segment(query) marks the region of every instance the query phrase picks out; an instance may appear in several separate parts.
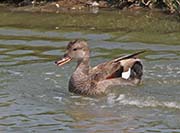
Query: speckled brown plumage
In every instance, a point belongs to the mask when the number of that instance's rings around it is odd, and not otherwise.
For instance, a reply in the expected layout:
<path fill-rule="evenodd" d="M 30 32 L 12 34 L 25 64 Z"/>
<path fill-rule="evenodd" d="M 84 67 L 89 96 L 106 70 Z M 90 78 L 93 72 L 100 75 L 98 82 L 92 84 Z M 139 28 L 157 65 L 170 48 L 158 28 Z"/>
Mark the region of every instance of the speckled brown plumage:
<path fill-rule="evenodd" d="M 73 59 L 77 59 L 77 65 L 76 69 L 73 73 L 69 81 L 69 91 L 77 94 L 86 95 L 97 95 L 104 94 L 107 90 L 113 86 L 125 86 L 127 85 L 134 86 L 140 83 L 142 78 L 143 72 L 143 66 L 141 60 L 136 56 L 138 55 L 144 52 L 145 51 L 142 51 L 132 54 L 125 56 L 119 57 L 110 61 L 105 62 L 94 67 L 90 67 L 90 63 L 89 61 L 90 55 L 90 51 L 87 42 L 79 40 L 76 40 L 68 43 L 66 54 L 58 61 L 56 61 L 57 66 L 61 66 Z M 122 73 L 124 72 L 128 72 L 129 69 L 130 71 L 130 76 L 126 79 L 122 77 Z"/>

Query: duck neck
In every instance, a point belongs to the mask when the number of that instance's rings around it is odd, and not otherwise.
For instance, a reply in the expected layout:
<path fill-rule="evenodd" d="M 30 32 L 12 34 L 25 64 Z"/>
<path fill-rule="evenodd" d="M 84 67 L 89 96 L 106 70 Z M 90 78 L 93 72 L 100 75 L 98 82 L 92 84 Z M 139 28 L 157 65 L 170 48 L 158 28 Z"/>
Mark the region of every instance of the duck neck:
<path fill-rule="evenodd" d="M 80 72 L 86 75 L 90 74 L 89 73 L 89 69 L 90 65 L 89 61 L 89 57 L 85 57 L 87 58 L 79 59 L 78 62 L 77 66 L 76 71 Z"/>
<path fill-rule="evenodd" d="M 89 65 L 89 58 L 85 58 L 83 59 L 79 59 L 77 65 L 76 69 L 73 73 L 73 74 L 70 79 L 69 84 L 69 91 L 74 93 L 81 94 L 88 92 L 86 91 L 89 90 L 90 86 L 89 71 L 90 66 Z"/>

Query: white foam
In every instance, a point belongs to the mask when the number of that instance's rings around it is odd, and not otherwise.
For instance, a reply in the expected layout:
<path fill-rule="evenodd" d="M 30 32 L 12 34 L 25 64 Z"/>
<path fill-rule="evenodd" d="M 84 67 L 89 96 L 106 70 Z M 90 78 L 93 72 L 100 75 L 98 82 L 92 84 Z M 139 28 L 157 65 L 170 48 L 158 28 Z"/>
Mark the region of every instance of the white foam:
<path fill-rule="evenodd" d="M 141 108 L 146 107 L 160 107 L 171 108 L 180 109 L 180 103 L 175 102 L 163 101 L 159 101 L 152 97 L 147 97 L 146 99 L 142 98 L 141 99 L 139 98 L 140 99 L 136 98 L 128 98 L 126 95 L 122 94 L 117 98 L 113 100 L 115 101 L 111 100 L 113 99 L 110 100 L 114 102 L 110 102 L 112 103 L 117 102 L 122 105 L 133 105 Z"/>
<path fill-rule="evenodd" d="M 80 98 L 82 96 L 72 95 L 74 96 L 69 96 L 72 98 Z"/>
<path fill-rule="evenodd" d="M 11 70 L 7 70 L 10 74 L 14 75 L 23 76 L 21 72 L 19 72 Z"/>
<path fill-rule="evenodd" d="M 115 102 L 115 94 L 111 93 L 110 93 L 107 98 L 107 102 L 109 105 L 113 105 Z"/>
<path fill-rule="evenodd" d="M 179 104 L 175 102 L 164 102 L 164 104 L 163 102 L 164 106 L 171 108 L 175 108 L 180 109 L 180 104 Z"/>
<path fill-rule="evenodd" d="M 49 75 L 54 75 L 56 73 L 54 72 L 47 72 L 44 74 Z"/>
<path fill-rule="evenodd" d="M 45 77 L 44 80 L 46 80 L 47 82 L 47 80 L 51 81 L 56 84 L 58 84 L 58 82 L 54 79 L 47 77 Z"/>
<path fill-rule="evenodd" d="M 42 94 L 44 95 L 39 95 L 36 97 L 42 98 L 46 96 L 47 95 Z"/>
<path fill-rule="evenodd" d="M 53 98 L 61 102 L 63 98 L 58 96 L 56 96 L 54 97 Z"/>

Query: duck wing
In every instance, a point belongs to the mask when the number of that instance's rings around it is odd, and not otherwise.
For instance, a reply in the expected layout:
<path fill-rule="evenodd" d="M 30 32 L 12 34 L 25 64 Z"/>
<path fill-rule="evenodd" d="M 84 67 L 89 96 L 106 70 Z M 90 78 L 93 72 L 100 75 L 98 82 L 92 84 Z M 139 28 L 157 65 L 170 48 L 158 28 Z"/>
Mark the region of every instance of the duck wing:
<path fill-rule="evenodd" d="M 137 62 L 141 64 L 141 60 L 138 58 L 136 57 L 140 54 L 145 52 L 146 51 L 141 51 L 139 52 L 138 52 L 131 54 L 119 57 L 107 62 L 102 63 L 94 67 L 90 70 L 90 74 L 92 78 L 96 81 L 102 81 L 102 80 L 115 78 L 122 77 L 122 73 L 124 72 L 128 72 L 134 65 Z"/>

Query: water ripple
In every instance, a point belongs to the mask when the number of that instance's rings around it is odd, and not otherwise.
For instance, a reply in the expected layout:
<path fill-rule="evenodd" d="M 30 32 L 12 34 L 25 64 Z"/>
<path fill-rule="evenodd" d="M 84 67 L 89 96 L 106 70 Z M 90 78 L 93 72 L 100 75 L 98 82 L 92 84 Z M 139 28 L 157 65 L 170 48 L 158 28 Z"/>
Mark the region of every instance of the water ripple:
<path fill-rule="evenodd" d="M 178 117 L 180 108 L 179 89 L 180 82 L 179 51 L 180 45 L 150 44 L 135 42 L 121 42 L 109 41 L 114 36 L 106 33 L 101 34 L 77 32 L 45 31 L 9 28 L 0 28 L 0 98 L 0 130 L 6 132 L 49 132 L 53 131 L 58 132 L 84 132 L 88 131 L 93 132 L 119 132 L 120 130 L 126 132 L 151 132 L 178 131 L 179 125 Z M 54 65 L 54 61 L 58 59 L 64 53 L 66 44 L 71 40 L 77 38 L 83 38 L 87 40 L 93 52 L 92 53 L 91 63 L 94 65 L 127 53 L 131 53 L 142 50 L 147 50 L 147 52 L 140 56 L 143 60 L 144 64 L 144 80 L 142 85 L 135 87 L 119 88 L 106 96 L 96 98 L 74 95 L 68 92 L 68 80 L 75 67 L 75 63 L 71 63 L 60 68 Z"/>
<path fill-rule="evenodd" d="M 157 108 L 155 107 L 167 108 L 176 109 L 180 109 L 180 103 L 176 102 L 164 101 L 159 101 L 153 97 L 142 98 L 138 98 L 128 97 L 128 96 L 124 94 L 120 94 L 117 98 L 115 95 L 112 94 L 108 96 L 107 100 L 107 104 L 113 106 L 115 106 L 112 104 L 116 104 L 114 103 L 121 105 L 130 105 L 140 107 L 138 108 L 150 107 Z M 105 105 L 101 106 L 104 107 L 104 106 Z"/>

